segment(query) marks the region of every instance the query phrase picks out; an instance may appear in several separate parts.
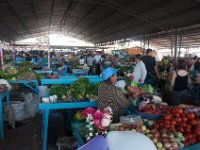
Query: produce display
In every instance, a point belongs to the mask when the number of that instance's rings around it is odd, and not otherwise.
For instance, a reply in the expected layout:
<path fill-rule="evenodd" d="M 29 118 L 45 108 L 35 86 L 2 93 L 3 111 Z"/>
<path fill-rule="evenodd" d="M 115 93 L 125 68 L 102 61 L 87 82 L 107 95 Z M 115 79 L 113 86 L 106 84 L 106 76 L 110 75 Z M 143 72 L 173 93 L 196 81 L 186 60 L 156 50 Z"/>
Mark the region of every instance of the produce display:
<path fill-rule="evenodd" d="M 98 92 L 98 84 L 95 85 L 91 83 L 90 82 L 88 78 L 80 78 L 71 85 L 70 89 L 72 93 L 72 95 L 76 100 L 80 101 L 92 98 L 92 99 L 96 99 Z"/>
<path fill-rule="evenodd" d="M 64 85 L 52 85 L 50 88 L 50 94 L 53 95 L 57 95 L 58 96 L 58 100 L 61 101 L 66 101 L 70 99 L 67 99 L 70 93 L 69 92 L 69 87 L 68 87 Z"/>
<path fill-rule="evenodd" d="M 144 92 L 149 93 L 153 93 L 154 92 L 154 88 L 149 84 L 146 84 L 141 88 Z"/>
<path fill-rule="evenodd" d="M 148 128 L 148 126 L 143 125 L 137 126 L 139 125 L 132 125 L 122 124 L 113 129 L 113 130 L 122 131 L 128 131 L 139 132 L 145 135 L 151 139 L 153 141 L 156 146 L 158 150 L 179 150 L 184 146 L 183 143 L 185 140 L 185 139 L 182 133 L 178 132 L 168 131 L 164 129 L 160 130 L 159 130 L 155 128 Z M 152 122 L 151 123 L 152 125 Z"/>
<path fill-rule="evenodd" d="M 155 124 L 155 128 L 160 129 L 166 129 L 170 131 L 176 131 L 181 132 L 184 136 L 186 140 L 185 139 L 184 145 L 186 146 L 200 142 L 200 124 L 198 120 L 197 115 L 195 112 L 188 112 L 188 108 L 187 110 L 184 106 L 180 106 L 176 107 L 173 107 L 169 108 L 165 115 L 164 115 L 162 120 L 161 120 Z"/>
<path fill-rule="evenodd" d="M 162 114 L 167 110 L 168 106 L 161 103 L 148 103 L 148 104 L 144 102 L 141 102 L 138 108 L 139 111 L 141 112 L 145 112 L 151 114 Z"/>
<path fill-rule="evenodd" d="M 127 95 L 133 97 L 133 98 L 137 98 L 140 94 L 142 94 L 143 91 L 139 88 L 138 88 L 135 86 L 129 86 L 127 91 Z"/>

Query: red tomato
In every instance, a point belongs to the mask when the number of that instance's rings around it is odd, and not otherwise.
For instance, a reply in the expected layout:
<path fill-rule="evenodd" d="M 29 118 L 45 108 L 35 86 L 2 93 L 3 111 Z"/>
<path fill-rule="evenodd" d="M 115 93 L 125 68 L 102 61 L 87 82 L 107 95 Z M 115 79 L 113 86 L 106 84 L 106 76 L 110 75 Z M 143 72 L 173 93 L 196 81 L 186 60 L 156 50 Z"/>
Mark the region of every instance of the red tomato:
<path fill-rule="evenodd" d="M 175 120 L 171 120 L 171 124 L 174 125 L 176 125 L 176 121 Z"/>
<path fill-rule="evenodd" d="M 168 114 L 164 116 L 165 121 L 166 120 L 170 120 L 172 116 L 171 114 Z"/>
<path fill-rule="evenodd" d="M 176 120 L 179 124 L 182 120 L 180 117 L 177 117 Z"/>
<path fill-rule="evenodd" d="M 190 112 L 190 113 L 187 114 L 188 119 L 190 119 L 190 120 L 195 118 L 195 114 Z"/>
<path fill-rule="evenodd" d="M 192 125 L 196 125 L 197 123 L 197 121 L 195 120 L 191 120 L 190 123 Z"/>
<path fill-rule="evenodd" d="M 183 109 L 181 108 L 177 108 L 176 111 L 177 114 L 182 114 L 183 113 Z"/>
<path fill-rule="evenodd" d="M 177 113 L 176 112 L 175 116 L 178 117 L 181 115 Z"/>
<path fill-rule="evenodd" d="M 188 119 L 187 117 L 182 117 L 182 120 L 186 122 Z"/>

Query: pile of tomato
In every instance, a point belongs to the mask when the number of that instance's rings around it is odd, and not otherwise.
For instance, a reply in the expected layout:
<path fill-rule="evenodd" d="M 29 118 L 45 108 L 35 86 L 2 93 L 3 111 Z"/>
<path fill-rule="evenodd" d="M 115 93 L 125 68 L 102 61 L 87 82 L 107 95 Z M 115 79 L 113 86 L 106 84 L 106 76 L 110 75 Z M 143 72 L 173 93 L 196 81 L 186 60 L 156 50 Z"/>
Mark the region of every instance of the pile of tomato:
<path fill-rule="evenodd" d="M 180 132 L 184 135 L 185 139 L 185 141 L 184 145 L 186 146 L 200 142 L 200 124 L 196 115 L 194 112 L 189 112 L 185 111 L 185 109 L 181 107 L 171 107 L 165 114 L 163 117 L 164 118 L 155 124 L 155 128 L 160 129 L 166 129 L 172 131 L 176 131 Z"/>

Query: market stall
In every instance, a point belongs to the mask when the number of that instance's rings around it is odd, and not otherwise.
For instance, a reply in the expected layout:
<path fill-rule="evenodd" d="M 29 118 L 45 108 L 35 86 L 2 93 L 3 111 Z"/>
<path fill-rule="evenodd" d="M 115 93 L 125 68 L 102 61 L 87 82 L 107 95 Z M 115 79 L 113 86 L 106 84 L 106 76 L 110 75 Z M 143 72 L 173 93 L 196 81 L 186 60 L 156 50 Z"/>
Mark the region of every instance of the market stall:
<path fill-rule="evenodd" d="M 43 119 L 42 123 L 43 129 L 42 128 L 43 142 L 43 150 L 46 150 L 47 140 L 48 131 L 48 127 L 49 111 L 51 110 L 68 109 L 86 108 L 89 107 L 96 107 L 97 105 L 97 103 L 95 102 L 72 102 L 68 103 L 57 103 L 45 104 L 41 103 L 39 106 L 39 109 L 43 111 Z"/>
<path fill-rule="evenodd" d="M 9 105 L 9 93 L 7 89 L 6 91 L 0 92 L 0 140 L 3 140 L 4 136 L 3 120 L 3 105 L 2 102 L 3 104 L 3 99 L 6 98 L 6 105 Z"/>

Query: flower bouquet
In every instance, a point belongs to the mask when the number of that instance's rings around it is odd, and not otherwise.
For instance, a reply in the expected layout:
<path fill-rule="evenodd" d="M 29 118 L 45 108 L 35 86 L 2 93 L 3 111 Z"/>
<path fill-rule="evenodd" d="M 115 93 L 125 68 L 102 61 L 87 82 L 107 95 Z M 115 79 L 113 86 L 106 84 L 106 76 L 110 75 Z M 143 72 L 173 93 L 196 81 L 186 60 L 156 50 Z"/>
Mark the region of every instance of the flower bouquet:
<path fill-rule="evenodd" d="M 112 112 L 110 108 L 105 108 L 103 112 L 97 109 L 97 110 L 93 108 L 86 108 L 82 113 L 82 114 L 86 119 L 86 126 L 81 129 L 81 135 L 86 138 L 86 141 L 88 141 L 92 139 L 94 137 L 100 134 L 102 134 L 101 135 L 106 133 L 110 124 L 111 124 L 112 120 L 111 121 L 112 116 Z"/>

